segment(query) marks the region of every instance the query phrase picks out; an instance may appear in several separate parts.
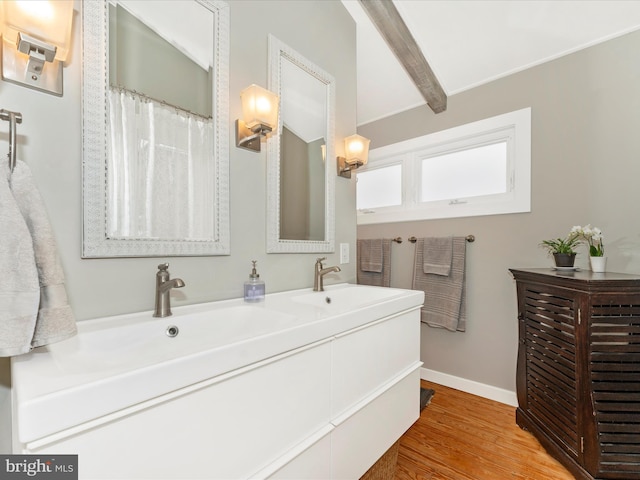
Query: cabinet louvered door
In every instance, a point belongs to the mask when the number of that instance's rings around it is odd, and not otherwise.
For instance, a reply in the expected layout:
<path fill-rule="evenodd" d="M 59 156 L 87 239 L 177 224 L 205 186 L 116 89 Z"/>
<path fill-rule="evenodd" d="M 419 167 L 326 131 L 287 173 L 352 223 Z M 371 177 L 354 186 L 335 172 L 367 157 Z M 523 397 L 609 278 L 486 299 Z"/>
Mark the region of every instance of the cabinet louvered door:
<path fill-rule="evenodd" d="M 538 423 L 540 430 L 577 461 L 580 454 L 580 440 L 578 416 L 578 396 L 576 356 L 576 300 L 567 295 L 562 289 L 544 288 L 531 284 L 524 289 L 524 343 L 526 362 L 526 397 L 525 412 Z"/>
<path fill-rule="evenodd" d="M 548 452 L 566 466 L 577 479 L 640 480 L 640 276 L 620 273 L 593 273 L 589 271 L 555 272 L 548 269 L 511 269 L 517 284 L 518 300 L 519 342 L 517 372 L 518 407 L 516 411 L 516 421 L 523 428 L 532 432 Z"/>
<path fill-rule="evenodd" d="M 617 295 L 613 297 L 605 295 L 598 295 L 593 298 L 589 331 L 590 344 L 589 349 L 589 363 L 592 397 L 598 442 L 596 448 L 599 456 L 597 478 L 626 479 L 640 479 L 640 295 Z"/>

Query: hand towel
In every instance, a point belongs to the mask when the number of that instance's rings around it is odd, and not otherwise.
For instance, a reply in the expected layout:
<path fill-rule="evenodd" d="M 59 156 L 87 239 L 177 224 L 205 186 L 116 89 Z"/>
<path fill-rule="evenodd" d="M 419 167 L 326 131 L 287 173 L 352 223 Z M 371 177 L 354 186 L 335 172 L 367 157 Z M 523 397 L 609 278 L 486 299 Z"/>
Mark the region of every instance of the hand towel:
<path fill-rule="evenodd" d="M 382 272 L 383 266 L 383 239 L 365 239 L 360 241 L 358 247 L 360 254 L 360 269 L 364 272 L 374 272 L 378 273 Z"/>
<path fill-rule="evenodd" d="M 445 276 L 449 276 L 451 270 L 452 256 L 452 249 L 453 241 L 451 236 L 447 237 L 430 237 L 424 239 L 423 252 L 423 272 L 426 274 L 433 274 Z"/>
<path fill-rule="evenodd" d="M 10 189 L 8 161 L 0 161 L 0 273 L 0 342 L 0 356 L 4 357 L 22 354 L 30 351 L 39 303 L 39 283 L 31 237 L 26 224 L 16 204 Z"/>
<path fill-rule="evenodd" d="M 362 263 L 362 258 L 361 256 L 364 249 L 363 244 L 366 240 L 358 240 L 357 247 L 357 284 L 377 286 L 390 287 L 391 261 L 391 239 L 382 239 L 382 267 L 380 272 L 368 271 L 363 271 L 361 267 Z"/>
<path fill-rule="evenodd" d="M 51 227 L 42 200 L 31 175 L 29 167 L 23 161 L 18 161 L 10 178 L 10 185 L 13 196 L 31 236 L 40 289 L 40 300 L 36 323 L 31 343 L 32 347 L 36 347 L 60 341 L 70 337 L 78 333 L 74 315 L 68 303 L 66 289 L 64 283 L 64 275 Z"/>
<path fill-rule="evenodd" d="M 464 332 L 466 328 L 465 264 L 466 248 L 466 237 L 453 237 L 452 244 L 452 262 L 449 276 L 425 274 L 423 268 L 424 238 L 417 240 L 415 252 L 413 289 L 425 291 L 425 300 L 421 312 L 421 321 L 429 326 L 443 328 L 452 331 L 459 331 Z"/>

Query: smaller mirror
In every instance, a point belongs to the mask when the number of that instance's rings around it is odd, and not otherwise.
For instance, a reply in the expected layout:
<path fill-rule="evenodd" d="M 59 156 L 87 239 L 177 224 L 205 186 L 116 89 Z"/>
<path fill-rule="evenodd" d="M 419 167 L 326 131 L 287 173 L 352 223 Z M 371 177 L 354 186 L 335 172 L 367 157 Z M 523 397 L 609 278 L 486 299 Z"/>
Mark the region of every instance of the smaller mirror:
<path fill-rule="evenodd" d="M 269 57 L 270 61 L 269 88 L 280 97 L 280 112 L 277 133 L 270 139 L 267 154 L 268 170 L 267 249 L 269 253 L 295 253 L 334 252 L 335 232 L 334 196 L 335 182 L 335 157 L 333 153 L 334 133 L 334 99 L 335 83 L 333 77 L 273 36 L 269 36 Z"/>

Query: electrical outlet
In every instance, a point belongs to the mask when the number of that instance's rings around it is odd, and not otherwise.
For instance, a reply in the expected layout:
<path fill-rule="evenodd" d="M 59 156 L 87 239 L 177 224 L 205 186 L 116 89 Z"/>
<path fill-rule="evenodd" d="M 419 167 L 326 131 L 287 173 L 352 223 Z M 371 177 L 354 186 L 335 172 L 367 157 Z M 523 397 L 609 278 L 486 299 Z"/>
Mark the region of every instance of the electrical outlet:
<path fill-rule="evenodd" d="M 341 243 L 340 246 L 340 263 L 343 264 L 348 264 L 349 262 L 349 244 L 347 243 Z"/>

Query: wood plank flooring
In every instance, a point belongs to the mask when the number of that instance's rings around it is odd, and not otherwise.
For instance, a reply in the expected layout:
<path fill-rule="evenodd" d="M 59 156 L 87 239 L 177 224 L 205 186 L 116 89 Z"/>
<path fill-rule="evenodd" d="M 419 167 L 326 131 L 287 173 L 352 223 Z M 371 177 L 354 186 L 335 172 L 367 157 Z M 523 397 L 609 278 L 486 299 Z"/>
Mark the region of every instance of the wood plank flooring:
<path fill-rule="evenodd" d="M 520 429 L 515 422 L 515 408 L 440 385 L 422 381 L 422 387 L 433 388 L 436 392 L 429 405 L 423 410 L 419 420 L 401 437 L 395 480 L 500 480 L 507 479 L 530 480 L 574 480 L 573 476 L 544 450 L 531 434 Z"/>

